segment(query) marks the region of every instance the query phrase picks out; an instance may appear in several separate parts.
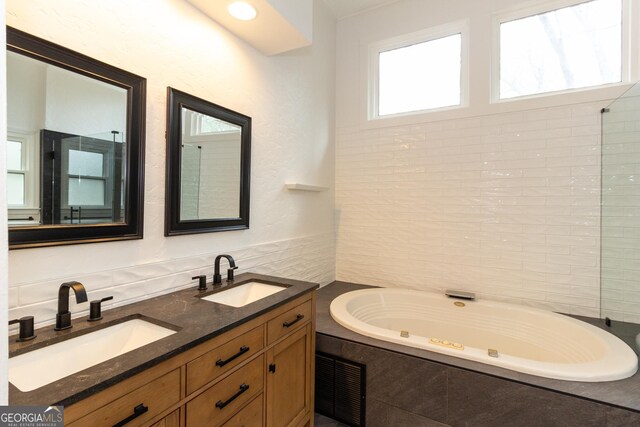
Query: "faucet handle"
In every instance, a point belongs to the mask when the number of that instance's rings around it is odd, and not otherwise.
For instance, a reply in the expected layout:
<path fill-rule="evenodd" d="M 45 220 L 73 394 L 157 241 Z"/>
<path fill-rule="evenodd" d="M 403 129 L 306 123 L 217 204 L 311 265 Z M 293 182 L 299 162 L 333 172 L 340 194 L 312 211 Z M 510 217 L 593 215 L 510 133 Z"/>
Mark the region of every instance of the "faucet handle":
<path fill-rule="evenodd" d="M 199 281 L 199 285 L 197 289 L 199 291 L 204 291 L 207 289 L 206 282 L 206 275 L 200 275 L 192 277 L 192 280 L 198 279 Z"/>
<path fill-rule="evenodd" d="M 101 313 L 102 306 L 101 308 L 102 301 L 103 302 L 108 301 L 113 299 L 113 296 L 108 296 L 110 297 L 106 297 L 99 300 L 95 300 L 90 302 L 90 315 L 88 321 L 97 321 L 102 319 L 103 317 Z"/>
<path fill-rule="evenodd" d="M 234 270 L 238 269 L 238 267 L 237 266 L 233 266 L 227 270 L 227 282 L 235 280 L 234 279 Z"/>
<path fill-rule="evenodd" d="M 19 319 L 14 319 L 8 322 L 9 325 L 19 323 L 19 337 L 15 340 L 19 342 L 29 341 L 37 337 L 34 333 L 34 316 L 26 316 Z"/>

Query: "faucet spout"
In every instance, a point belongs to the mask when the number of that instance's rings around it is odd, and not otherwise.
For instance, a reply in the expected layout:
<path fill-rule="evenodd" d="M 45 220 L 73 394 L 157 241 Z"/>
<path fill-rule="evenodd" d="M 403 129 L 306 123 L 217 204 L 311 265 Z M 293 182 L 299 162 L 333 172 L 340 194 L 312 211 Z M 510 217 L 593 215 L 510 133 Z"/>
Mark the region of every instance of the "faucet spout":
<path fill-rule="evenodd" d="M 220 284 L 222 283 L 222 280 L 220 272 L 220 262 L 222 258 L 226 258 L 229 263 L 229 267 L 227 274 L 227 281 L 233 280 L 233 270 L 238 269 L 233 258 L 231 255 L 224 254 L 218 255 L 215 259 L 214 270 L 213 285 Z"/>
<path fill-rule="evenodd" d="M 58 298 L 58 312 L 56 315 L 56 322 L 55 331 L 63 330 L 71 328 L 71 314 L 69 311 L 69 292 L 71 288 L 74 292 L 77 303 L 82 303 L 88 300 L 85 287 L 79 282 L 75 281 L 71 281 L 62 284 L 59 289 Z"/>

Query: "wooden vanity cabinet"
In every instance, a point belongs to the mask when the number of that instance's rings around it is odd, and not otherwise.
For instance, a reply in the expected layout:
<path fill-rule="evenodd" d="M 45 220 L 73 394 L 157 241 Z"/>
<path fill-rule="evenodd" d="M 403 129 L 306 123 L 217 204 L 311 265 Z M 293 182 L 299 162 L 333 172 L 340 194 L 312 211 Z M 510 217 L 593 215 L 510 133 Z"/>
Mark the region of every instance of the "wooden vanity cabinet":
<path fill-rule="evenodd" d="M 160 420 L 152 424 L 152 427 L 180 427 L 180 413 L 179 408 L 173 412 Z"/>
<path fill-rule="evenodd" d="M 124 425 L 141 425 L 154 418 L 157 414 L 161 413 L 176 404 L 180 399 L 180 369 L 176 369 L 161 376 L 138 388 L 118 397 L 114 395 L 115 399 L 91 412 L 71 424 L 74 427 L 84 427 Z M 127 423 L 122 424 L 125 420 L 131 420 Z"/>
<path fill-rule="evenodd" d="M 301 424 L 311 410 L 312 374 L 312 361 L 314 354 L 312 339 L 313 335 L 311 323 L 274 345 L 267 353 L 267 391 L 266 395 L 267 417 L 266 423 L 267 427 L 290 426 L 296 426 Z"/>
<path fill-rule="evenodd" d="M 201 427 L 205 426 L 286 427 L 313 426 L 313 377 L 315 345 L 315 291 L 272 310 L 200 345 L 77 403 L 65 408 L 65 425 L 72 427 L 89 426 L 102 426 Z"/>
<path fill-rule="evenodd" d="M 264 419 L 263 413 L 264 413 L 263 401 L 264 395 L 260 395 L 254 399 L 254 400 L 239 411 L 222 426 L 225 427 L 235 427 L 242 426 L 247 427 L 260 426 L 264 425 L 263 419 Z"/>

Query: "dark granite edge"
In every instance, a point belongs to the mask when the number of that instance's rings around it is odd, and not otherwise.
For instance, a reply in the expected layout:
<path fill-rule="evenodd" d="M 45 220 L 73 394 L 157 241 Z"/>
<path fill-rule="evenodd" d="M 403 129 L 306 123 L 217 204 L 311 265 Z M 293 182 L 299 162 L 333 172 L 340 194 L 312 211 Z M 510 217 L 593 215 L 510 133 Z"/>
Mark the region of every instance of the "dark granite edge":
<path fill-rule="evenodd" d="M 9 356 L 14 356 L 67 340 L 135 318 L 143 319 L 176 330 L 174 334 L 73 374 L 29 392 L 23 392 L 9 382 L 9 402 L 13 405 L 57 405 L 68 406 L 125 380 L 139 373 L 267 313 L 319 288 L 320 284 L 253 273 L 244 273 L 237 276 L 233 283 L 205 293 L 199 293 L 194 287 L 173 292 L 103 311 L 104 319 L 94 323 L 86 322 L 88 316 L 73 319 L 74 329 L 55 333 L 50 325 L 36 330 L 39 339 L 25 343 L 15 342 L 16 334 L 9 337 Z M 281 285 L 285 290 L 242 307 L 235 308 L 207 301 L 199 301 L 200 297 L 243 284 L 252 280 Z M 196 313 L 189 312 L 187 321 L 162 311 L 161 306 L 177 301 L 183 303 Z M 194 323 L 206 330 L 200 333 L 190 333 Z M 225 319 L 224 315 L 231 315 L 230 319 Z M 88 384 L 81 383 L 80 378 Z M 208 328 L 209 322 L 214 324 Z"/>
<path fill-rule="evenodd" d="M 335 296 L 352 290 L 376 287 L 367 285 L 348 282 L 335 281 L 323 287 L 318 291 L 316 333 L 346 341 L 370 346 L 384 350 L 426 360 L 431 362 L 529 386 L 561 394 L 634 412 L 640 412 L 640 399 L 633 399 L 633 393 L 640 398 L 640 370 L 630 378 L 615 381 L 599 382 L 583 382 L 558 380 L 530 375 L 511 370 L 421 349 L 396 344 L 358 334 L 340 325 L 332 319 L 329 310 L 329 305 Z M 607 328 L 602 319 L 595 319 L 582 316 L 571 316 L 601 328 L 619 337 L 627 343 L 626 335 L 633 326 L 640 331 L 640 325 L 636 325 L 620 322 L 618 328 Z M 344 288 L 336 291 L 339 286 Z M 637 349 L 631 346 L 637 354 Z"/>

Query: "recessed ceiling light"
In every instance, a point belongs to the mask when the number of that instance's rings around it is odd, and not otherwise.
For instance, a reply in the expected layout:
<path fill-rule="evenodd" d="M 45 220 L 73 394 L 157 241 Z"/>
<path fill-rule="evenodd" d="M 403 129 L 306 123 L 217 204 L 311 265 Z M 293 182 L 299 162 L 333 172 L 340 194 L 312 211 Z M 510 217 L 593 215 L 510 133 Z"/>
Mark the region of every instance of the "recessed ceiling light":
<path fill-rule="evenodd" d="M 256 10 L 253 6 L 246 2 L 242 1 L 237 1 L 228 5 L 228 11 L 231 15 L 237 19 L 245 21 L 251 20 L 255 18 L 257 14 Z"/>

